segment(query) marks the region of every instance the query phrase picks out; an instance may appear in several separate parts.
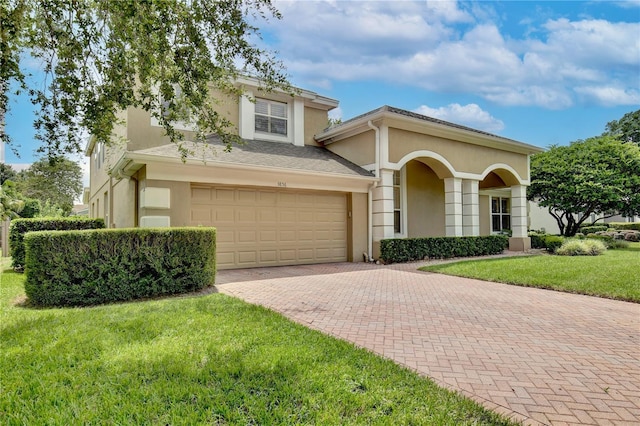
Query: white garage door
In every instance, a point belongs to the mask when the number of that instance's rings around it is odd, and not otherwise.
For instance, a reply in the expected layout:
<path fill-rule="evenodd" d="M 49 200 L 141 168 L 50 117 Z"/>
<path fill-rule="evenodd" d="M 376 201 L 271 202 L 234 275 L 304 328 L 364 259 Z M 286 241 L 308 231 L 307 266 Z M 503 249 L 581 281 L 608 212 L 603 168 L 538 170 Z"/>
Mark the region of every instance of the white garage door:
<path fill-rule="evenodd" d="M 346 194 L 338 193 L 284 190 L 273 190 L 249 188 L 191 186 L 191 225 L 215 226 L 217 230 L 217 261 L 219 269 L 347 261 L 347 207 Z"/>

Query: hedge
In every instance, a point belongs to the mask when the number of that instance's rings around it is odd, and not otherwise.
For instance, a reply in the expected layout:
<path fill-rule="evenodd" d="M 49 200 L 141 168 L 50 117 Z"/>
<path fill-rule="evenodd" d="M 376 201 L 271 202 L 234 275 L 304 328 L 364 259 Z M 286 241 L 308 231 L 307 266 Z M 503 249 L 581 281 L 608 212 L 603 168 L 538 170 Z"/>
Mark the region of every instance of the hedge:
<path fill-rule="evenodd" d="M 381 241 L 381 259 L 386 263 L 394 263 L 421 260 L 428 258 L 444 258 L 498 254 L 503 252 L 508 246 L 508 237 L 503 235 L 492 235 L 490 236 L 468 237 L 437 237 L 394 239 L 385 239 Z"/>
<path fill-rule="evenodd" d="M 25 266 L 25 249 L 23 240 L 25 233 L 35 231 L 58 230 L 72 230 L 95 229 L 105 228 L 104 220 L 100 218 L 96 219 L 92 219 L 79 217 L 66 217 L 62 218 L 42 218 L 16 219 L 11 221 L 9 236 L 9 243 L 12 260 L 12 267 L 19 270 Z"/>
<path fill-rule="evenodd" d="M 610 228 L 609 227 L 608 225 L 589 225 L 585 226 L 581 226 L 579 229 L 581 233 L 586 234 L 590 234 L 602 231 L 606 231 Z"/>
<path fill-rule="evenodd" d="M 613 228 L 617 230 L 635 230 L 640 231 L 640 222 L 612 222 L 608 224 L 610 228 Z"/>
<path fill-rule="evenodd" d="M 216 228 L 183 228 L 137 229 L 111 229 L 80 231 L 51 231 L 33 232 L 26 234 L 24 239 L 26 250 L 25 289 L 30 304 L 38 306 L 81 306 L 175 294 L 195 291 L 214 284 L 216 268 L 215 260 Z"/>

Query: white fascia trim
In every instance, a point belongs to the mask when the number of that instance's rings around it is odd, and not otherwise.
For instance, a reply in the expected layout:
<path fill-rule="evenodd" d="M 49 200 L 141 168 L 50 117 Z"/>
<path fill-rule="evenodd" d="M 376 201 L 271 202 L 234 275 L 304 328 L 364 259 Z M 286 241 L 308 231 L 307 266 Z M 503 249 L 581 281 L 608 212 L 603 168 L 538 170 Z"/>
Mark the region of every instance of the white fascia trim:
<path fill-rule="evenodd" d="M 302 98 L 311 103 L 325 106 L 329 109 L 335 108 L 339 105 L 339 101 L 325 96 L 320 95 L 315 92 L 300 88 L 292 87 L 294 94 L 293 98 Z M 240 76 L 235 80 L 236 84 L 251 87 L 260 90 L 264 88 L 260 80 L 256 78 L 244 76 Z M 291 94 L 279 88 L 275 88 L 270 92 L 279 95 L 285 95 L 291 98 Z"/>
<path fill-rule="evenodd" d="M 349 191 L 345 190 L 345 192 L 367 192 L 369 185 L 380 180 L 376 177 L 372 177 L 321 172 L 308 170 L 286 169 L 276 167 L 249 165 L 245 164 L 210 161 L 205 162 L 201 160 L 189 159 L 184 163 L 178 158 L 163 157 L 143 154 L 134 154 L 130 153 L 118 160 L 118 165 L 122 164 L 124 167 L 132 165 L 130 163 L 139 164 L 158 163 L 179 164 L 185 166 L 200 166 L 207 167 L 213 166 L 220 168 L 238 170 L 260 171 L 272 173 L 284 173 L 293 175 L 308 176 L 312 176 L 317 179 L 327 178 L 331 178 L 354 182 L 358 187 L 362 186 L 362 191 Z"/>

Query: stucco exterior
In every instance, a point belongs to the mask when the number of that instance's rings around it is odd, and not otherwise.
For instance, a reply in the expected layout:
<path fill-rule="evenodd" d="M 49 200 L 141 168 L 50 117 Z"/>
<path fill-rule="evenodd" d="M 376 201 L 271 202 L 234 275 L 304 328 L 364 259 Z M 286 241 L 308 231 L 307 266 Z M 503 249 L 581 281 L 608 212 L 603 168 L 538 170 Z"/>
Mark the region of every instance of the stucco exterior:
<path fill-rule="evenodd" d="M 121 114 L 123 124 L 114 130 L 114 143 L 108 149 L 90 141 L 85 154 L 92 157 L 89 207 L 91 217 L 105 217 L 109 227 L 156 226 L 218 226 L 225 268 L 342 260 L 357 261 L 377 259 L 382 238 L 482 235 L 498 232 L 491 223 L 508 224 L 513 233 L 512 247 L 526 249 L 528 240 L 525 189 L 529 181 L 529 155 L 540 149 L 515 141 L 390 107 L 383 107 L 327 129 L 329 112 L 339 102 L 308 91 L 263 93 L 258 82 L 246 78 L 238 83 L 246 94 L 236 97 L 212 91 L 219 111 L 246 142 L 227 153 L 214 136 L 203 144 L 192 143 L 195 133 L 184 129 L 185 142 L 194 153 L 183 159 L 148 112 L 131 108 Z M 271 135 L 257 124 L 273 118 L 256 110 L 256 98 L 264 105 L 276 105 L 284 134 Z M 492 212 L 496 205 L 505 206 L 505 211 Z"/>

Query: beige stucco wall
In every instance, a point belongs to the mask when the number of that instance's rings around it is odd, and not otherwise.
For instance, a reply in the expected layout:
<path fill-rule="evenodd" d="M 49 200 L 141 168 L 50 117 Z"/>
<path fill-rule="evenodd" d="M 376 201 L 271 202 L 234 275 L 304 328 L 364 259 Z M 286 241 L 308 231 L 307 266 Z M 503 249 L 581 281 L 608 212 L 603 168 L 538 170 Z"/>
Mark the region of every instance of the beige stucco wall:
<path fill-rule="evenodd" d="M 123 179 L 118 181 L 116 180 L 112 189 L 112 225 L 117 228 L 134 227 L 135 225 L 135 209 L 136 203 L 135 199 L 136 185 L 136 181 L 132 179 Z"/>
<path fill-rule="evenodd" d="M 440 179 L 431 168 L 418 161 L 410 161 L 406 166 L 407 208 L 407 225 L 408 237 L 432 237 L 445 235 L 444 181 Z"/>
<path fill-rule="evenodd" d="M 170 216 L 170 226 L 173 227 L 191 226 L 190 212 L 191 198 L 190 182 L 185 182 L 145 179 L 139 184 L 139 191 L 144 188 L 170 188 L 170 209 L 156 209 L 139 207 L 139 217 L 148 216 Z"/>
<path fill-rule="evenodd" d="M 375 134 L 373 130 L 369 130 L 359 134 L 327 145 L 327 148 L 338 155 L 360 166 L 371 164 L 375 163 Z"/>
<path fill-rule="evenodd" d="M 317 146 L 321 145 L 314 140 L 314 135 L 319 133 L 328 126 L 328 112 L 317 108 L 305 107 L 304 110 L 304 122 L 305 134 L 304 141 L 305 145 L 313 145 Z"/>
<path fill-rule="evenodd" d="M 491 235 L 491 226 L 490 203 L 490 195 L 479 195 L 479 215 L 480 235 Z"/>
<path fill-rule="evenodd" d="M 547 233 L 552 234 L 559 234 L 560 231 L 556 221 L 549 213 L 546 207 L 540 207 L 537 203 L 531 202 L 528 202 L 529 216 L 529 222 L 528 227 L 532 230 L 543 230 Z"/>
<path fill-rule="evenodd" d="M 398 129 L 389 128 L 389 162 L 398 163 L 404 156 L 415 151 L 425 150 L 437 153 L 447 160 L 457 172 L 462 172 L 478 174 L 482 173 L 491 165 L 502 163 L 510 165 L 523 179 L 528 179 L 528 159 L 527 155 L 514 153 L 500 150 L 412 132 Z"/>
<path fill-rule="evenodd" d="M 368 198 L 366 193 L 351 193 L 349 206 L 351 215 L 349 228 L 350 232 L 350 253 L 349 260 L 357 262 L 364 261 L 363 253 L 367 253 L 368 249 L 368 216 L 367 212 L 368 202 Z"/>

